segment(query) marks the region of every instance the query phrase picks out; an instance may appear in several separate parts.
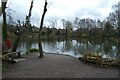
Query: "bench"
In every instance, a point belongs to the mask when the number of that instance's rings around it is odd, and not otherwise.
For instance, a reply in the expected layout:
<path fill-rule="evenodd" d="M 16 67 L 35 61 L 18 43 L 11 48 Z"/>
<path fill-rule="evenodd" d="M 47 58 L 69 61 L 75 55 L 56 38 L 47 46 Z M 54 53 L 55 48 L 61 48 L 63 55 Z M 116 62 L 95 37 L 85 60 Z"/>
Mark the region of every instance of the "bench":
<path fill-rule="evenodd" d="M 10 56 L 13 55 L 17 54 L 17 58 L 20 58 L 21 56 L 21 52 L 24 52 L 22 51 L 18 51 L 16 52 L 6 52 L 6 54 L 2 55 L 2 59 L 3 61 L 14 62 L 14 59 L 16 58 Z"/>

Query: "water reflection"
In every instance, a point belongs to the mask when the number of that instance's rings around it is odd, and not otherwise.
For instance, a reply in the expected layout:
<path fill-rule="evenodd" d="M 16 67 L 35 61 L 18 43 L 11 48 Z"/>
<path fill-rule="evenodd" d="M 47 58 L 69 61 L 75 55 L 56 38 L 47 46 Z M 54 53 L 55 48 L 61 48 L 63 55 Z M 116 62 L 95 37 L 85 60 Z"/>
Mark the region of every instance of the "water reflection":
<path fill-rule="evenodd" d="M 83 39 L 79 40 L 71 39 L 65 39 L 63 40 L 56 40 L 52 41 L 48 40 L 43 40 L 42 43 L 43 49 L 45 52 L 58 53 L 59 51 L 59 54 L 65 54 L 73 56 L 78 58 L 79 57 L 81 56 L 88 51 L 91 52 L 96 52 L 102 54 L 103 58 L 113 58 L 118 57 L 118 59 L 120 54 L 116 54 L 118 53 L 117 43 L 109 40 L 101 41 L 97 40 L 99 41 L 90 40 L 86 39 L 81 40 Z M 22 39 L 19 46 L 18 45 L 18 50 L 26 51 L 31 48 L 37 48 L 38 50 L 38 45 L 37 40 L 33 39 Z"/>

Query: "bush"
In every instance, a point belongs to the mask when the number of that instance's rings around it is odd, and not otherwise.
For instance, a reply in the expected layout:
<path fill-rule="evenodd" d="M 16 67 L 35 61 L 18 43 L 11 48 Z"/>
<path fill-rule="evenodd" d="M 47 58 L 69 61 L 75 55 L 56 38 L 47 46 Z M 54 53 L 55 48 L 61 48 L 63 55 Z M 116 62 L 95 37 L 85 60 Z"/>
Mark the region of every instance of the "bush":
<path fill-rule="evenodd" d="M 38 52 L 39 50 L 40 49 L 32 48 L 34 49 L 29 49 L 29 52 Z"/>
<path fill-rule="evenodd" d="M 83 55 L 83 56 L 86 60 L 87 58 L 94 59 L 102 59 L 102 55 L 98 54 L 100 53 L 90 52 L 88 52 Z"/>
<path fill-rule="evenodd" d="M 95 56 L 102 56 L 98 53 L 92 52 L 88 52 L 83 55 L 85 56 L 92 56 L 90 57 Z"/>

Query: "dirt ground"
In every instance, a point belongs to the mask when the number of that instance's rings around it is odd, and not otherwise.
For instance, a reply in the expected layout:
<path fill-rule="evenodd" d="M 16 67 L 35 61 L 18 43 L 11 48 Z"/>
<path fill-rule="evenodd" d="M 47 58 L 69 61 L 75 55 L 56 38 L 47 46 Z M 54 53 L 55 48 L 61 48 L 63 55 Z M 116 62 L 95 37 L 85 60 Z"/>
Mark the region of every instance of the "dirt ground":
<path fill-rule="evenodd" d="M 93 66 L 83 63 L 79 60 L 76 58 L 71 57 L 69 56 L 53 54 L 44 54 L 44 58 L 38 58 L 38 54 L 36 53 L 28 54 L 26 58 L 26 60 L 20 61 L 12 65 L 7 71 L 2 74 L 3 78 L 118 78 L 118 73 L 119 73 L 117 68 L 102 68 Z"/>

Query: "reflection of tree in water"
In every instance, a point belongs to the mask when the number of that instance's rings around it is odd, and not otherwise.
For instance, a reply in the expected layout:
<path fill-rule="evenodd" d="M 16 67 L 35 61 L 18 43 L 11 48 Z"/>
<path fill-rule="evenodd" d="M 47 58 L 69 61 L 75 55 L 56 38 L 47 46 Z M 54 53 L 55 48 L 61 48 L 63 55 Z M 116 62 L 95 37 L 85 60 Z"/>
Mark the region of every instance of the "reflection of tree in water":
<path fill-rule="evenodd" d="M 91 52 L 95 52 L 99 54 L 103 54 L 104 53 L 103 46 L 104 45 L 103 41 L 97 40 L 90 40 L 89 42 L 90 46 L 89 44 L 89 49 Z"/>
<path fill-rule="evenodd" d="M 119 54 L 115 54 L 118 52 L 117 49 L 116 45 L 113 44 L 112 41 L 107 41 L 100 43 L 99 41 L 98 43 L 94 42 L 94 40 L 91 41 L 93 42 L 91 42 L 87 40 L 84 41 L 82 40 L 78 42 L 77 40 L 67 39 L 65 39 L 60 41 L 52 40 L 53 41 L 48 40 L 44 40 L 42 41 L 42 45 L 43 45 L 45 50 L 48 50 L 52 52 L 58 50 L 56 51 L 61 51 L 62 53 L 66 52 L 70 53 L 69 52 L 71 53 L 71 51 L 73 55 L 82 55 L 86 53 L 87 52 L 93 52 L 102 53 L 103 56 L 104 54 L 108 56 L 109 57 L 114 57 L 116 56 L 114 55 L 119 56 Z M 32 44 L 36 44 L 37 43 L 37 39 L 35 42 L 35 40 L 31 40 L 29 37 L 29 39 L 25 40 L 27 39 L 23 40 L 25 39 L 20 39 L 22 40 L 20 44 L 22 45 L 19 45 L 28 49 L 32 47 Z M 36 45 L 35 49 L 37 47 Z M 22 49 L 24 49 L 23 47 Z"/>
<path fill-rule="evenodd" d="M 68 51 L 72 49 L 73 48 L 72 41 L 73 40 L 67 39 L 66 40 L 64 46 L 65 44 L 64 49 L 64 50 Z"/>
<path fill-rule="evenodd" d="M 63 41 L 63 42 L 62 46 L 63 44 L 62 51 L 63 52 L 64 52 L 65 46 L 65 41 Z"/>
<path fill-rule="evenodd" d="M 26 43 L 25 42 L 21 42 L 21 40 L 17 48 L 17 51 L 26 51 Z"/>
<path fill-rule="evenodd" d="M 90 42 L 89 50 L 92 52 L 97 52 L 98 47 L 99 49 L 99 44 L 95 43 L 97 42 L 93 40 L 91 41 Z"/>
<path fill-rule="evenodd" d="M 89 50 L 88 49 L 89 44 L 88 41 L 83 42 L 85 41 L 79 41 L 79 44 L 77 41 L 75 48 L 74 46 L 74 50 L 75 54 L 79 54 L 82 55 L 87 51 L 85 50 Z"/>
<path fill-rule="evenodd" d="M 115 57 L 118 58 L 120 58 L 120 39 L 118 39 L 118 42 L 116 55 Z"/>
<path fill-rule="evenodd" d="M 43 46 L 46 46 L 49 47 L 52 51 L 54 47 L 54 50 L 57 46 L 57 41 L 55 40 L 43 40 L 42 43 Z"/>
<path fill-rule="evenodd" d="M 18 50 L 22 51 L 26 51 L 30 49 L 32 46 L 33 42 L 31 38 L 21 38 L 20 44 L 19 45 L 17 49 Z M 22 49 L 24 50 L 21 50 Z"/>
<path fill-rule="evenodd" d="M 110 51 L 109 55 L 111 58 L 115 58 L 117 53 L 117 46 L 112 46 L 111 53 Z"/>
<path fill-rule="evenodd" d="M 84 45 L 81 43 L 80 44 L 78 48 L 78 53 L 82 55 L 84 54 L 86 49 Z"/>
<path fill-rule="evenodd" d="M 56 47 L 57 45 L 56 41 L 54 41 L 51 43 L 51 47 Z"/>
<path fill-rule="evenodd" d="M 74 49 L 72 49 L 74 53 L 74 55 L 80 54 L 79 51 L 79 43 L 77 41 L 73 41 L 73 45 L 74 43 L 73 48 Z"/>
<path fill-rule="evenodd" d="M 107 57 L 107 58 L 111 57 L 108 55 L 111 53 L 112 47 L 111 42 L 107 42 L 109 41 L 107 39 L 104 43 L 103 47 L 105 54 Z"/>
<path fill-rule="evenodd" d="M 103 44 L 100 44 L 96 52 L 99 53 L 103 53 Z"/>
<path fill-rule="evenodd" d="M 30 37 L 29 41 L 27 41 L 26 45 L 26 49 L 29 50 L 32 46 L 32 39 Z"/>
<path fill-rule="evenodd" d="M 91 52 L 102 53 L 100 54 L 104 55 L 104 52 L 107 57 L 112 57 L 110 58 L 115 57 L 116 49 L 116 45 L 115 47 L 113 43 L 112 45 L 112 41 L 108 41 L 108 40 L 104 42 L 100 42 L 100 41 L 97 42 L 93 40 L 92 41 L 82 42 L 84 41 L 79 41 L 80 43 L 78 47 L 76 47 L 78 48 L 74 50 L 78 50 L 76 52 L 80 54 L 83 54 L 87 52 Z"/>
<path fill-rule="evenodd" d="M 53 41 L 48 41 L 48 46 L 51 46 L 51 48 L 55 48 L 57 45 L 55 40 L 51 40 Z"/>

